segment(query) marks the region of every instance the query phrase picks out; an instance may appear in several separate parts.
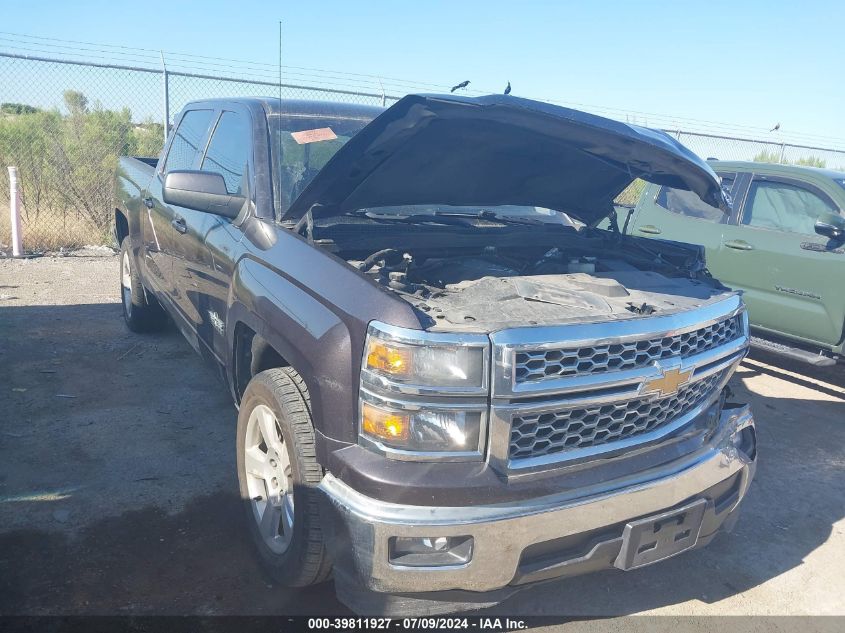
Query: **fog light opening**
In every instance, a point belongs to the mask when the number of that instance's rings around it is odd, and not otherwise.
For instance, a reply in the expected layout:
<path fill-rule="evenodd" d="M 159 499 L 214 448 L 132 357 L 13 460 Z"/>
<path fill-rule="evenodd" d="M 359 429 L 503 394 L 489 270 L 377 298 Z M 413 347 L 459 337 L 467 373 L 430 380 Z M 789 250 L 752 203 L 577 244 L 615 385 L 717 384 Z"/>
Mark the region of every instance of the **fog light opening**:
<path fill-rule="evenodd" d="M 459 566 L 467 564 L 472 559 L 473 545 L 473 538 L 469 536 L 431 536 L 427 537 L 391 537 L 389 541 L 389 563 L 398 566 L 421 567 L 438 567 Z"/>
<path fill-rule="evenodd" d="M 745 454 L 750 460 L 754 460 L 756 457 L 756 434 L 753 427 L 749 426 L 733 434 L 731 438 L 733 444 L 735 448 Z"/>

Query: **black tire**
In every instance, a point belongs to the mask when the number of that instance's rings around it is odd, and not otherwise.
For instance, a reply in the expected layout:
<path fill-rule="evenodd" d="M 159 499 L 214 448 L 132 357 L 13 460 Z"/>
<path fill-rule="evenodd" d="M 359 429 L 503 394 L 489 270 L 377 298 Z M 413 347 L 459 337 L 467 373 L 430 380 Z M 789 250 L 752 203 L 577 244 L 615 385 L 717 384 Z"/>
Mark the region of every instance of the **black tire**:
<path fill-rule="evenodd" d="M 327 580 L 331 571 L 331 564 L 320 525 L 319 494 L 316 488 L 323 476 L 323 470 L 316 458 L 314 432 L 310 411 L 310 400 L 303 379 L 292 368 L 275 368 L 261 372 L 253 377 L 246 388 L 239 411 L 237 430 L 237 463 L 240 494 L 243 501 L 250 533 L 262 564 L 277 583 L 290 587 L 304 587 Z M 281 554 L 270 549 L 260 532 L 247 481 L 246 462 L 247 431 L 251 415 L 258 405 L 264 405 L 272 411 L 290 460 L 290 477 L 295 507 L 292 532 L 287 549 Z"/>
<path fill-rule="evenodd" d="M 124 320 L 131 331 L 138 333 L 158 331 L 164 328 L 167 319 L 166 314 L 156 299 L 144 290 L 131 249 L 128 235 L 122 240 L 120 248 L 120 289 Z"/>

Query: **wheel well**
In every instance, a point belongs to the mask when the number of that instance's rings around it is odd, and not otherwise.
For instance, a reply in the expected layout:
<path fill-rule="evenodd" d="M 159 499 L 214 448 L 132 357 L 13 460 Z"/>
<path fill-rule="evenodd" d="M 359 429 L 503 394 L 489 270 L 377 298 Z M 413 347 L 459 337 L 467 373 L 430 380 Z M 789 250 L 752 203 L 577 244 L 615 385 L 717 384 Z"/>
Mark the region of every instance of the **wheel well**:
<path fill-rule="evenodd" d="M 237 399 L 239 403 L 251 377 L 263 371 L 273 368 L 290 366 L 286 359 L 264 339 L 248 326 L 242 323 L 238 323 L 235 330 L 234 345 L 234 383 Z"/>
<path fill-rule="evenodd" d="M 119 209 L 115 209 L 115 233 L 118 245 L 120 245 L 125 237 L 129 235 L 128 221 L 123 211 Z"/>

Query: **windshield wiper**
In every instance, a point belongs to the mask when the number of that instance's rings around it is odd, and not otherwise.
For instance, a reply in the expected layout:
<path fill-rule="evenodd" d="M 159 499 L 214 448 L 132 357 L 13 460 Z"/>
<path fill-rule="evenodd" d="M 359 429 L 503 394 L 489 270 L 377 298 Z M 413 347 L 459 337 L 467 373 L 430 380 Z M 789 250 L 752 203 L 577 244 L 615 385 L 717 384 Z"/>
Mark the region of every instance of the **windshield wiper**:
<path fill-rule="evenodd" d="M 387 213 L 381 214 L 365 209 L 361 209 L 353 212 L 354 216 L 365 217 L 377 221 L 384 221 L 411 224 L 436 223 L 447 225 L 468 226 L 472 226 L 472 224 L 461 219 L 461 216 L 453 216 L 443 215 L 438 212 L 427 214 L 423 214 L 401 215 L 393 213 Z"/>
<path fill-rule="evenodd" d="M 549 224 L 539 220 L 527 217 L 510 216 L 502 214 L 498 214 L 489 210 L 481 210 L 477 212 L 468 212 L 436 211 L 434 215 L 441 216 L 465 217 L 500 222 L 506 224 L 535 225 L 542 225 Z"/>
<path fill-rule="evenodd" d="M 463 221 L 465 219 L 478 219 L 510 224 L 529 225 L 533 226 L 551 224 L 538 220 L 497 214 L 488 210 L 482 210 L 475 212 L 451 211 L 436 210 L 426 214 L 415 214 L 406 216 L 390 213 L 379 213 L 366 209 L 355 210 L 354 215 L 367 217 L 376 220 L 383 220 L 415 224 L 419 223 L 434 222 L 465 226 L 476 226 L 472 223 Z"/>

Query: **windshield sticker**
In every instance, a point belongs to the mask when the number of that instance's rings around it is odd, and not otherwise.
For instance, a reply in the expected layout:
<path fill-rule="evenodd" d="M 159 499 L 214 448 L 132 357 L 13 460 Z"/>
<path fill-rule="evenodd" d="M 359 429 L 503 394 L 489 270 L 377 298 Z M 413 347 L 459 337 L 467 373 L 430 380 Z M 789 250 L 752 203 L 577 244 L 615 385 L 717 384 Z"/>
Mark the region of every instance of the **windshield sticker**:
<path fill-rule="evenodd" d="M 296 132 L 291 132 L 291 135 L 298 144 L 305 144 L 330 140 L 335 140 L 337 136 L 330 127 L 326 127 L 324 128 L 313 129 Z"/>

